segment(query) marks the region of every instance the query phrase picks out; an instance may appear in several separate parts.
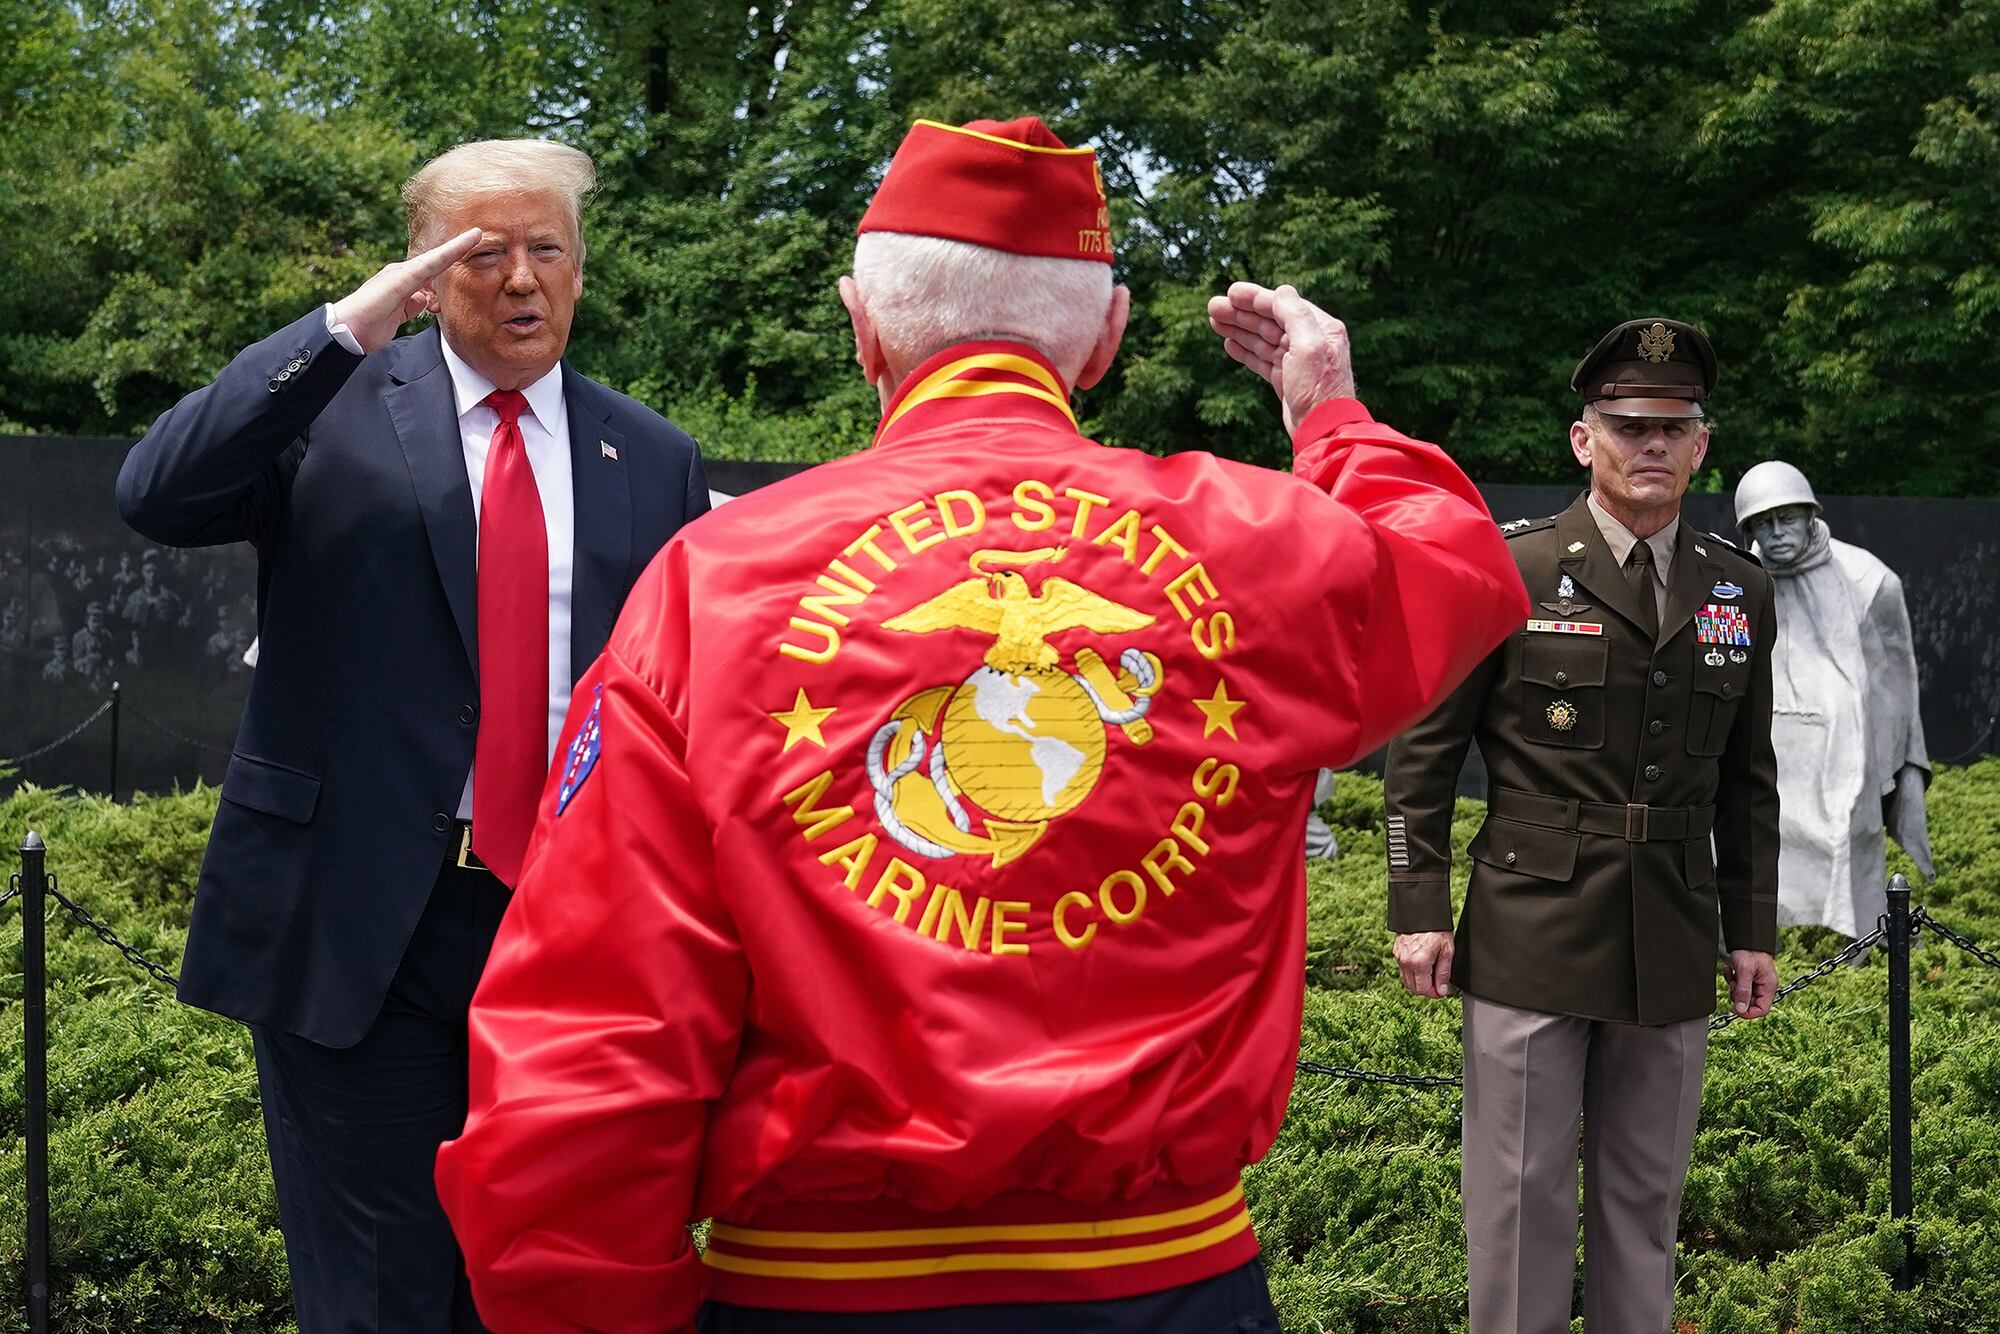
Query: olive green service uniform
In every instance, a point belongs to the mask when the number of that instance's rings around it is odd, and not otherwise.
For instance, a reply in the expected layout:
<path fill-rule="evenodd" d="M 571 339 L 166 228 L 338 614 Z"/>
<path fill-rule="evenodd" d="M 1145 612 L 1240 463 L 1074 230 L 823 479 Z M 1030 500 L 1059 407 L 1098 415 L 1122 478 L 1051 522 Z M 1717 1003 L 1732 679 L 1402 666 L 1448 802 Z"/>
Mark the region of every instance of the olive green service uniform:
<path fill-rule="evenodd" d="M 1718 927 L 1728 950 L 1775 949 L 1779 802 L 1770 732 L 1775 608 L 1771 581 L 1749 554 L 1680 520 L 1642 544 L 1584 495 L 1558 516 L 1502 525 L 1534 606 L 1527 625 L 1491 654 L 1432 715 L 1392 744 L 1386 770 L 1391 930 L 1404 933 L 1453 930 L 1449 888 L 1453 792 L 1468 745 L 1477 739 L 1489 776 L 1489 817 L 1468 848 L 1475 864 L 1454 944 L 1450 981 L 1465 995 L 1464 1183 L 1472 1334 L 1565 1334 L 1569 1327 L 1577 1229 L 1577 1117 L 1584 1117 L 1585 1328 L 1595 1334 L 1658 1334 L 1671 1320 L 1676 1219 L 1698 1108 L 1707 1019 L 1714 1010 Z M 1705 339 L 1685 325 L 1646 321 L 1620 326 L 1579 366 L 1576 386 L 1608 416 L 1696 416 L 1714 374 Z"/>

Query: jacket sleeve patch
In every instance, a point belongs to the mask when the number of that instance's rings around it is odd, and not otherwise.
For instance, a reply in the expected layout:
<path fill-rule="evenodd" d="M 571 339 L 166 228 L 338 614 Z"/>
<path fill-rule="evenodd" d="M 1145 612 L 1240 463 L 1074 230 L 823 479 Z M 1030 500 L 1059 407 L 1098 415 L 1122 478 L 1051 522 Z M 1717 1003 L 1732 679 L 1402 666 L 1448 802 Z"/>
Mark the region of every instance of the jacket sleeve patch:
<path fill-rule="evenodd" d="M 603 688 L 600 684 L 595 690 L 592 706 L 571 743 L 566 756 L 563 780 L 557 796 L 556 813 L 560 816 L 592 771 L 601 750 L 602 739 L 600 719 Z"/>

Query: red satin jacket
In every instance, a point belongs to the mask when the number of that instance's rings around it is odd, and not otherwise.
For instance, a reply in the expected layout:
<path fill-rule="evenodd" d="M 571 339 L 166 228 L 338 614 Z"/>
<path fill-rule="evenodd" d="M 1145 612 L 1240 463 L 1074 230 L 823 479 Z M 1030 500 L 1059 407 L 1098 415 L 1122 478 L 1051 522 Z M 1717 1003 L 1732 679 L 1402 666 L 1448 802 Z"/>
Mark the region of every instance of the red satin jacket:
<path fill-rule="evenodd" d="M 1082 439 L 1049 363 L 1021 344 L 951 347 L 909 377 L 870 449 L 740 499 L 681 532 L 633 591 L 605 653 L 580 682 L 525 874 L 472 1005 L 470 1120 L 439 1156 L 437 1186 L 464 1248 L 480 1313 L 496 1331 L 683 1329 L 704 1296 L 753 1306 L 852 1311 L 1120 1297 L 1209 1277 L 1256 1254 L 1238 1175 L 1272 1143 L 1291 1087 L 1303 1000 L 1304 822 L 1318 767 L 1348 764 L 1421 715 L 1527 615 L 1516 566 L 1474 488 L 1441 451 L 1375 423 L 1356 400 L 1326 402 L 1299 427 L 1294 476 L 1191 453 L 1159 458 Z M 704 1254 L 687 1225 L 713 1217 Z"/>

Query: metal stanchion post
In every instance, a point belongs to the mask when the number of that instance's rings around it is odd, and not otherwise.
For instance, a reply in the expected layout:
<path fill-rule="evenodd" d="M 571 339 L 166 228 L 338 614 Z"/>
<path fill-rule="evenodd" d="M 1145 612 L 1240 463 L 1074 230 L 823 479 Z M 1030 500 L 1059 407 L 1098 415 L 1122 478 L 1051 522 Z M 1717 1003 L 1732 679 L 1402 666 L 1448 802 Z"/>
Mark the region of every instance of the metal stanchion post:
<path fill-rule="evenodd" d="M 1887 889 L 1889 1020 L 1890 1167 L 1892 1216 L 1903 1221 L 1904 1246 L 1894 1279 L 1895 1290 L 1910 1291 L 1915 1240 L 1912 1222 L 1911 1105 L 1910 930 L 1910 885 L 1900 872 L 1893 877 Z"/>
<path fill-rule="evenodd" d="M 111 688 L 111 703 L 110 780 L 109 795 L 113 803 L 117 801 L 118 793 L 121 696 L 121 682 L 114 681 Z"/>
<path fill-rule="evenodd" d="M 21 847 L 21 905 L 23 916 L 24 1069 L 25 1077 L 27 1224 L 27 1300 L 30 1334 L 48 1334 L 48 1235 L 46 1017 L 45 904 L 47 891 L 44 843 L 38 834 L 29 830 Z"/>

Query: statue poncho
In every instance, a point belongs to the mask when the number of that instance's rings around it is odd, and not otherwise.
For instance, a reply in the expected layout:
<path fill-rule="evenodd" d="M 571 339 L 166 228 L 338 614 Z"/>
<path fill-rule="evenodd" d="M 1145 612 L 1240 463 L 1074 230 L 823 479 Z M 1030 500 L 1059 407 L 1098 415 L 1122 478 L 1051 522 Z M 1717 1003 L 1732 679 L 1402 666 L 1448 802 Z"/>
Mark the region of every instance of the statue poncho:
<path fill-rule="evenodd" d="M 1918 681 L 1911 632 L 1900 579 L 1867 550 L 1832 539 L 1824 520 L 1814 517 L 1810 544 L 1795 563 L 1768 565 L 1776 583 L 1779 625 L 1774 664 L 1773 744 L 1778 757 L 1781 804 L 1780 922 L 1825 925 L 1852 937 L 1870 931 L 1885 908 L 1885 824 L 1927 877 L 1931 872 L 1921 782 L 1898 783 L 1898 772 L 1913 765 L 1928 782 L 1929 766 L 1919 713 Z"/>

